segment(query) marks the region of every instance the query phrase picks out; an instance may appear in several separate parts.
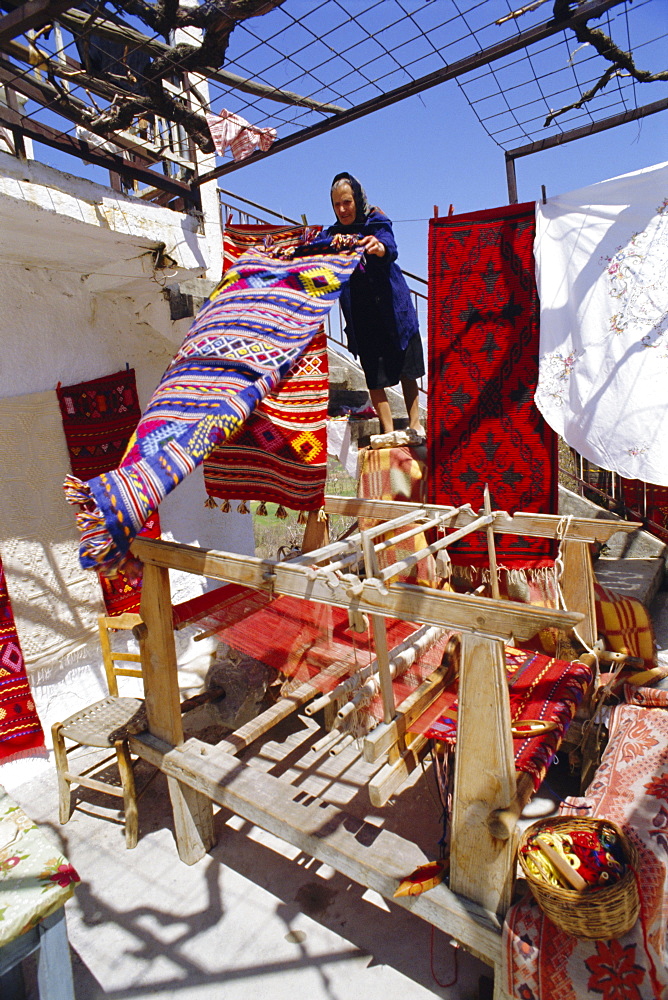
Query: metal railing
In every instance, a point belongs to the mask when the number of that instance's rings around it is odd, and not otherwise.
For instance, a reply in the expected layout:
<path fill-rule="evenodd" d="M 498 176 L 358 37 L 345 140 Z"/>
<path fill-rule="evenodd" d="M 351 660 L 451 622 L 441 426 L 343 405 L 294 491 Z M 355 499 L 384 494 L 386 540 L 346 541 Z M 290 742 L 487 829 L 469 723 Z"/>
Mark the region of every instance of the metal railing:
<path fill-rule="evenodd" d="M 305 218 L 298 220 L 294 219 L 251 200 L 218 187 L 222 227 L 224 232 L 226 226 L 234 224 L 251 224 L 278 225 L 282 223 L 293 225 L 307 225 Z M 326 321 L 327 338 L 330 346 L 350 359 L 354 360 L 347 349 L 347 340 L 344 328 L 344 319 L 339 303 L 336 308 L 331 310 Z M 412 299 L 417 312 L 425 316 L 428 299 L 428 280 L 402 269 L 402 272 L 407 280 Z M 427 403 L 426 376 L 419 381 L 420 404 L 425 410 Z M 415 284 L 423 286 L 419 289 Z"/>
<path fill-rule="evenodd" d="M 638 498 L 639 503 L 629 504 L 624 497 L 624 480 L 617 473 L 598 467 L 571 448 L 575 472 L 560 465 L 559 472 L 574 484 L 574 492 L 605 510 L 609 511 L 627 521 L 640 521 L 646 530 L 668 545 L 668 526 L 657 522 L 649 515 L 647 499 L 647 484 L 639 482 L 643 489 Z"/>

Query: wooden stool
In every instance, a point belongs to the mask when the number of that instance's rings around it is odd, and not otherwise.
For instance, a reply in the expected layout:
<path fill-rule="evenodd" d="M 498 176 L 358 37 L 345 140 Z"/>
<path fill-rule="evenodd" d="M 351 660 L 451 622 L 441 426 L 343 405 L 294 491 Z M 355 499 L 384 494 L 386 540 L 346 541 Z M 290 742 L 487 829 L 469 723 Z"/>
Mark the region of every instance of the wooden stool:
<path fill-rule="evenodd" d="M 63 722 L 56 722 L 52 728 L 54 755 L 57 772 L 59 793 L 59 819 L 61 824 L 68 823 L 73 807 L 72 785 L 79 785 L 122 798 L 124 805 L 126 847 L 130 849 L 136 846 L 138 835 L 137 799 L 133 768 L 126 736 L 144 731 L 147 727 L 144 703 L 141 699 L 109 696 L 70 716 Z M 108 757 L 82 773 L 73 772 L 69 768 L 68 754 L 82 746 L 114 748 L 120 776 L 120 786 L 88 776 L 113 758 Z M 74 745 L 67 750 L 65 739 L 73 741 Z"/>

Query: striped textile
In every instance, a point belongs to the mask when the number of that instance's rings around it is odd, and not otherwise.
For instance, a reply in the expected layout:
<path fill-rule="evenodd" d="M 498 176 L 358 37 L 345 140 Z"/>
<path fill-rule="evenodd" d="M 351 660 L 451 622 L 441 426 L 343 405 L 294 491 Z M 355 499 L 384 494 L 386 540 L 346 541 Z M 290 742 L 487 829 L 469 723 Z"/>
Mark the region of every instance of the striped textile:
<path fill-rule="evenodd" d="M 268 150 L 276 138 L 276 130 L 269 128 L 257 128 L 241 117 L 223 109 L 218 115 L 207 114 L 206 119 L 217 153 L 222 156 L 229 145 L 234 160 L 244 159 L 252 154 L 258 148 L 262 151 Z"/>
<path fill-rule="evenodd" d="M 213 447 L 240 430 L 259 402 L 272 391 L 307 347 L 362 255 L 359 249 L 340 250 L 330 243 L 306 248 L 303 255 L 288 261 L 263 251 L 249 251 L 225 275 L 199 313 L 181 347 L 152 396 L 119 468 L 85 483 L 70 476 L 65 484 L 68 501 L 85 505 L 77 517 L 82 534 L 79 553 L 83 568 L 101 567 L 113 574 L 126 556 L 135 536 L 168 493 L 209 455 Z"/>
<path fill-rule="evenodd" d="M 44 736 L 30 689 L 2 564 L 0 559 L 0 763 L 28 756 L 46 754 Z"/>
<path fill-rule="evenodd" d="M 656 647 L 651 619 L 647 610 L 641 602 L 634 598 L 617 594 L 595 583 L 597 628 L 604 634 L 609 648 L 613 651 L 640 658 L 650 667 L 656 665 Z"/>
<path fill-rule="evenodd" d="M 325 333 L 322 329 L 282 381 L 259 405 L 241 432 L 232 440 L 214 449 L 204 464 L 204 478 L 207 495 L 224 500 L 223 510 L 230 499 L 275 502 L 279 505 L 277 512 L 282 517 L 285 507 L 302 511 L 318 509 L 322 506 L 327 472 L 326 439 L 326 420 L 329 397 L 328 363 Z M 226 225 L 223 240 L 223 270 L 231 268 L 244 252 L 261 247 L 276 251 L 296 247 L 316 237 L 322 231 L 320 226 L 261 224 Z M 260 514 L 267 509 L 259 507 Z"/>
<path fill-rule="evenodd" d="M 592 669 L 583 663 L 561 660 L 533 651 L 507 647 L 505 652 L 510 701 L 511 722 L 515 724 L 527 720 L 536 720 L 555 724 L 555 729 L 541 735 L 513 737 L 513 745 L 516 769 L 531 775 L 535 790 L 539 787 L 559 747 L 578 706 L 593 677 Z M 411 732 L 420 733 L 454 748 L 456 741 L 458 706 L 456 683 L 444 691 L 436 700 L 409 728 Z"/>
<path fill-rule="evenodd" d="M 301 511 L 317 510 L 323 506 L 327 469 L 327 440 L 326 423 L 328 403 L 328 374 L 327 341 L 325 330 L 321 329 L 275 390 L 262 400 L 241 431 L 231 440 L 215 448 L 204 462 L 204 479 L 207 495 L 221 499 L 258 500 Z"/>
<path fill-rule="evenodd" d="M 275 250 L 279 248 L 294 247 L 310 241 L 320 233 L 322 226 L 286 225 L 272 225 L 262 223 L 258 224 L 226 224 L 223 236 L 223 272 L 232 267 L 242 254 L 252 249 L 262 248 Z"/>

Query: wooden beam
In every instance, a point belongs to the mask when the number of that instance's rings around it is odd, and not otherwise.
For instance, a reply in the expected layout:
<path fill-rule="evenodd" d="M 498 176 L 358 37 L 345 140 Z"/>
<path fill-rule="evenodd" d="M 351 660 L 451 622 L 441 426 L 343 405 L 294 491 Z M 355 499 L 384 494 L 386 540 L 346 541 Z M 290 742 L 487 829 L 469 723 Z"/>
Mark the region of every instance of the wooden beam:
<path fill-rule="evenodd" d="M 20 35 L 33 28 L 38 28 L 58 18 L 58 16 L 72 6 L 72 0 L 28 0 L 27 3 L 22 4 L 0 18 L 0 44 Z"/>
<path fill-rule="evenodd" d="M 386 588 L 374 578 L 353 582 L 343 579 L 335 584 L 326 577 L 326 570 L 310 573 L 301 566 L 227 553 L 161 540 L 137 537 L 132 544 L 132 550 L 143 562 L 167 568 L 175 568 L 213 578 L 310 600 L 347 609 L 351 607 L 362 612 L 447 627 L 457 630 L 482 633 L 508 640 L 512 635 L 519 641 L 527 641 L 549 624 L 568 631 L 582 620 L 583 615 L 535 606 L 439 591 L 414 585 L 398 583 Z"/>
<path fill-rule="evenodd" d="M 99 138 L 106 139 L 131 152 L 142 162 L 151 163 L 167 160 L 177 164 L 185 170 L 196 171 L 195 161 L 185 159 L 164 146 L 159 146 L 128 131 L 116 130 Z M 3 83 L 33 100 L 46 106 L 55 101 L 59 96 L 57 89 L 49 81 L 26 76 L 8 61 L 0 58 L 0 77 Z M 76 83 L 97 95 L 111 101 L 117 93 L 131 94 L 120 87 L 113 87 L 96 78 L 85 73 L 78 62 L 63 53 L 64 64 L 52 59 L 47 60 L 46 68 L 56 76 L 67 78 L 71 71 L 77 72 Z M 28 62 L 30 50 L 18 43 L 12 42 L 5 47 L 9 53 Z M 80 124 L 66 107 L 59 107 L 57 111 L 70 121 Z M 69 100 L 80 109 L 89 109 L 88 105 L 69 94 Z"/>
<path fill-rule="evenodd" d="M 141 599 L 141 618 L 146 627 L 146 636 L 143 642 L 143 668 L 149 733 L 169 744 L 178 746 L 184 742 L 178 683 L 176 654 L 172 622 L 172 611 L 168 570 L 147 564 L 144 569 Z M 215 843 L 211 800 L 188 785 L 182 786 L 173 777 L 169 777 L 168 783 L 174 818 L 176 842 L 180 857 L 187 864 L 195 864 Z"/>
<path fill-rule="evenodd" d="M 277 140 L 266 152 L 257 151 L 244 161 L 229 162 L 203 174 L 197 179 L 196 184 L 205 183 L 241 167 L 287 149 L 419 93 L 537 43 L 554 34 L 576 26 L 592 18 L 600 16 L 611 8 L 626 0 L 586 0 L 569 16 L 558 20 L 553 19 L 511 36 L 487 48 L 455 61 L 441 69 L 403 85 L 344 111 L 319 123 Z"/>
<path fill-rule="evenodd" d="M 396 717 L 388 724 L 379 724 L 365 737 L 363 745 L 363 756 L 369 762 L 376 761 L 403 737 L 412 723 L 429 707 L 442 691 L 446 680 L 451 673 L 449 664 L 444 664 L 435 669 L 425 681 L 398 706 Z"/>
<path fill-rule="evenodd" d="M 387 519 L 398 517 L 403 513 L 422 512 L 430 518 L 451 508 L 447 506 L 391 501 L 368 500 L 352 497 L 325 495 L 325 508 L 328 513 L 348 516 Z M 494 533 L 510 533 L 533 537 L 560 538 L 561 515 L 538 514 L 529 512 L 518 512 L 511 516 L 505 512 L 495 512 L 492 528 Z M 572 517 L 569 522 L 567 538 L 584 542 L 607 541 L 618 531 L 631 533 L 643 527 L 641 522 L 613 521 L 608 519 Z M 457 527 L 466 525 L 479 518 L 479 513 L 462 511 L 451 524 Z"/>
<path fill-rule="evenodd" d="M 592 648 L 597 639 L 598 633 L 596 621 L 596 605 L 594 585 L 594 573 L 591 555 L 588 547 L 573 541 L 566 540 L 562 543 L 563 563 L 563 573 L 561 581 L 561 587 L 565 605 L 570 610 L 581 612 L 585 619 L 576 627 L 580 638 L 587 647 Z"/>
<path fill-rule="evenodd" d="M 398 883 L 417 866 L 431 860 L 418 846 L 381 827 L 369 824 L 314 796 L 307 796 L 284 780 L 245 764 L 219 749 L 192 738 L 180 748 L 173 748 L 147 734 L 129 738 L 132 751 L 180 782 L 196 789 L 239 816 L 290 843 L 309 856 L 332 866 L 335 870 L 391 900 Z M 450 935 L 492 965 L 499 966 L 501 959 L 501 924 L 496 916 L 475 903 L 456 895 L 443 883 L 420 896 L 397 898 L 394 903 L 407 909 Z"/>
<path fill-rule="evenodd" d="M 215 66 L 208 67 L 204 66 L 197 69 L 198 74 L 235 89 L 279 103 L 304 107 L 327 114 L 336 114 L 345 110 L 337 105 L 317 100 L 275 87 L 257 82 Z M 92 30 L 96 34 L 141 49 L 154 58 L 166 55 L 174 51 L 172 47 L 133 28 L 118 17 L 115 21 L 97 16 Z M 76 35 L 89 24 L 90 14 L 75 10 L 71 10 L 60 18 L 61 23 Z"/>
<path fill-rule="evenodd" d="M 416 735 L 408 746 L 401 751 L 397 759 L 386 764 L 373 776 L 368 785 L 370 802 L 375 808 L 384 806 L 410 775 L 419 765 L 422 756 L 428 747 L 428 739 L 421 735 Z"/>
<path fill-rule="evenodd" d="M 192 189 L 190 185 L 177 181 L 117 155 L 102 151 L 55 128 L 37 121 L 33 118 L 11 109 L 0 105 L 0 123 L 12 128 L 18 127 L 25 136 L 39 142 L 127 177 L 133 178 L 171 193 L 184 199 L 187 204 L 198 204 L 198 192 Z"/>

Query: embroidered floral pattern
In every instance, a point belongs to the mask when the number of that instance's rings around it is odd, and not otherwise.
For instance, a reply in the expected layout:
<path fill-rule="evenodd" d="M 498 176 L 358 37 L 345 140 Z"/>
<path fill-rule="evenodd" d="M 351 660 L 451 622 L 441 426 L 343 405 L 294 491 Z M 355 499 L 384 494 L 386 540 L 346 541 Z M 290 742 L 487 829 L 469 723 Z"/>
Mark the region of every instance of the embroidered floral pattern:
<path fill-rule="evenodd" d="M 73 883 L 79 882 L 80 878 L 73 866 L 65 861 L 62 856 L 47 862 L 45 870 L 38 878 L 46 883 L 43 890 L 44 892 L 51 888 L 53 883 L 66 887 Z"/>
<path fill-rule="evenodd" d="M 668 773 L 664 773 L 658 776 L 653 777 L 651 781 L 644 786 L 649 794 L 655 797 L 668 801 Z"/>
<path fill-rule="evenodd" d="M 652 821 L 652 826 L 657 828 L 649 831 L 649 836 L 668 853 L 668 812 L 665 807 L 661 808 Z"/>
<path fill-rule="evenodd" d="M 620 302 L 620 309 L 610 317 L 610 329 L 613 335 L 636 332 L 641 345 L 645 348 L 657 349 L 660 357 L 668 358 L 668 287 L 664 278 L 668 270 L 668 198 L 664 200 L 657 208 L 655 215 L 644 230 L 633 235 L 626 245 L 619 248 L 609 261 L 607 268 L 609 294 Z"/>
<path fill-rule="evenodd" d="M 589 989 L 601 994 L 605 1000 L 642 1000 L 638 986 L 642 983 L 645 973 L 642 967 L 635 963 L 636 945 L 622 946 L 618 940 L 611 941 L 600 941 L 596 943 L 596 954 L 588 959 L 585 963 L 591 974 L 587 984 Z"/>
<path fill-rule="evenodd" d="M 658 740 L 649 733 L 641 719 L 630 725 L 629 727 L 621 754 L 622 760 L 628 762 L 636 757 L 640 757 L 653 748 L 658 745 Z"/>
<path fill-rule="evenodd" d="M 564 405 L 568 395 L 570 378 L 583 352 L 574 349 L 567 356 L 559 351 L 553 352 L 544 356 L 541 360 L 541 380 L 536 392 L 551 398 L 560 406 Z"/>
<path fill-rule="evenodd" d="M 70 897 L 79 878 L 76 872 L 63 855 L 54 855 L 54 847 L 38 827 L 5 792 L 0 785 L 0 903 L 0 947 L 35 925 L 47 914 L 53 912 Z"/>

